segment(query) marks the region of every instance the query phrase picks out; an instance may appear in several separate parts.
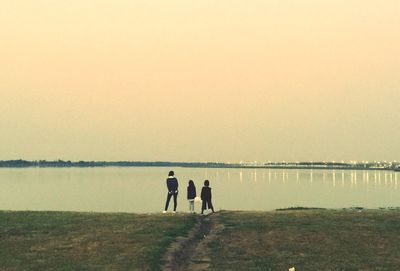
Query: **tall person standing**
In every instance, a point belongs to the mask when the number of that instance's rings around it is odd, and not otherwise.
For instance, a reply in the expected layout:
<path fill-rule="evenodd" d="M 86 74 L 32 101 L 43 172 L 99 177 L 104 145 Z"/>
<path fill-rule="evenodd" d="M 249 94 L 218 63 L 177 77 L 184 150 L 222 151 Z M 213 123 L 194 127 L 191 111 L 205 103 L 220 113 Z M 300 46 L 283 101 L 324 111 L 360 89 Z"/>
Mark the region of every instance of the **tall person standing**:
<path fill-rule="evenodd" d="M 174 206 L 173 213 L 177 212 L 176 211 L 177 206 L 178 186 L 178 181 L 176 177 L 174 176 L 174 172 L 172 171 L 170 171 L 168 175 L 168 177 L 166 181 L 168 191 L 167 198 L 165 206 L 165 211 L 164 209 L 163 213 L 166 213 L 168 209 L 169 203 L 172 196 L 174 200 Z"/>

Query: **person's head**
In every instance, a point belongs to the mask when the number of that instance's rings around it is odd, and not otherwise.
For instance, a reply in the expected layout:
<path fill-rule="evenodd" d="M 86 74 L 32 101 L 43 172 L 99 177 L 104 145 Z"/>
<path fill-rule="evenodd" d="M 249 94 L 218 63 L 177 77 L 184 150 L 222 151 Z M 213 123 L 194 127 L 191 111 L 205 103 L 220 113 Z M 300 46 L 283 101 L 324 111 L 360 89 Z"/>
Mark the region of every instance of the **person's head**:
<path fill-rule="evenodd" d="M 208 187 L 209 185 L 209 180 L 205 180 L 204 182 L 204 186 Z"/>
<path fill-rule="evenodd" d="M 168 175 L 169 176 L 174 176 L 174 171 L 170 171 Z"/>
<path fill-rule="evenodd" d="M 195 186 L 194 185 L 194 184 L 193 180 L 189 180 L 188 186 L 189 185 L 191 187 Z"/>

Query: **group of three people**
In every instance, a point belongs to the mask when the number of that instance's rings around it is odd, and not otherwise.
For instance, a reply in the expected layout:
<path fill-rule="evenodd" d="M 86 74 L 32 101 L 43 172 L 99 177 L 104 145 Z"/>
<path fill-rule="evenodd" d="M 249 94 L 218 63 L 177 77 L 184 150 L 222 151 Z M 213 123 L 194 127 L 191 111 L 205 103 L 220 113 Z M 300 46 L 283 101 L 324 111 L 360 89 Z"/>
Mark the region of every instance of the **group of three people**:
<path fill-rule="evenodd" d="M 175 213 L 177 207 L 178 185 L 178 179 L 174 176 L 174 172 L 170 171 L 166 180 L 168 192 L 164 212 L 166 214 L 172 196 L 174 201 L 174 206 L 173 213 Z M 211 189 L 209 186 L 209 181 L 205 179 L 204 184 L 201 193 L 201 197 L 202 203 L 201 214 L 203 214 L 206 209 L 211 209 L 214 213 L 214 209 L 211 200 L 212 196 L 211 195 Z M 197 195 L 196 192 L 196 188 L 193 181 L 189 180 L 187 191 L 187 198 L 189 202 L 189 211 L 194 214 L 194 202 Z"/>

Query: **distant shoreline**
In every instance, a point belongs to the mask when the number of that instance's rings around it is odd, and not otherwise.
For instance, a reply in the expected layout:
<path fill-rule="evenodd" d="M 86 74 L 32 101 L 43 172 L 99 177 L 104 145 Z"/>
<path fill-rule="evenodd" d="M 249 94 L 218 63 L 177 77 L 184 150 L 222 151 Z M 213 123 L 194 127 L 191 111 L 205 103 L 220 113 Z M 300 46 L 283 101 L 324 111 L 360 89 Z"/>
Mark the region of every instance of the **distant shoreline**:
<path fill-rule="evenodd" d="M 400 164 L 393 162 L 388 163 L 386 162 L 349 163 L 341 162 L 299 162 L 293 163 L 275 162 L 260 164 L 227 163 L 209 162 L 174 162 L 156 161 L 152 162 L 136 161 L 119 161 L 115 162 L 99 161 L 65 161 L 61 160 L 51 161 L 41 160 L 37 161 L 17 160 L 7 160 L 5 161 L 0 161 L 0 168 L 69 168 L 106 167 L 172 167 L 195 168 L 226 168 L 249 169 L 306 169 L 310 170 L 314 169 L 321 170 L 325 169 L 330 170 L 398 170 Z"/>

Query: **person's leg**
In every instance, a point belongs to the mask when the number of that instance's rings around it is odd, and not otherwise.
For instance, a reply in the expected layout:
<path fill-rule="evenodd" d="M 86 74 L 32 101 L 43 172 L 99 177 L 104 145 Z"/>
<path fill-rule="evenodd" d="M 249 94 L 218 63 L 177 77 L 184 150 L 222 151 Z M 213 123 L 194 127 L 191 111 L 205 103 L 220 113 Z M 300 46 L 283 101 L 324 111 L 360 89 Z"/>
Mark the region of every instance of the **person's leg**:
<path fill-rule="evenodd" d="M 193 214 L 194 212 L 194 200 L 191 200 L 190 203 L 190 210 Z"/>
<path fill-rule="evenodd" d="M 206 201 L 204 200 L 203 199 L 202 204 L 201 214 L 203 214 L 205 209 L 206 209 Z"/>
<path fill-rule="evenodd" d="M 174 202 L 174 213 L 176 211 L 177 205 L 177 193 L 175 193 L 173 194 Z"/>
<path fill-rule="evenodd" d="M 208 202 L 208 208 L 212 210 L 213 213 L 214 211 L 214 210 L 211 200 Z"/>
<path fill-rule="evenodd" d="M 172 194 L 168 193 L 167 196 L 166 204 L 165 207 L 165 211 L 167 211 L 169 204 Z"/>
<path fill-rule="evenodd" d="M 189 212 L 191 213 L 192 212 L 193 202 L 192 200 L 189 200 Z"/>

